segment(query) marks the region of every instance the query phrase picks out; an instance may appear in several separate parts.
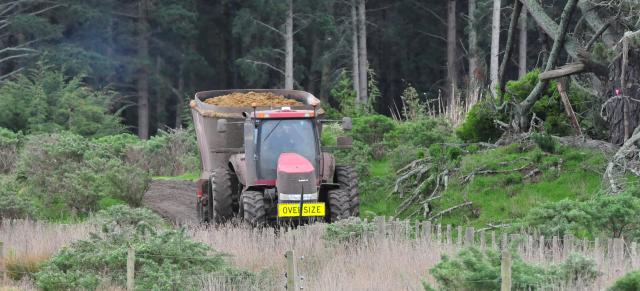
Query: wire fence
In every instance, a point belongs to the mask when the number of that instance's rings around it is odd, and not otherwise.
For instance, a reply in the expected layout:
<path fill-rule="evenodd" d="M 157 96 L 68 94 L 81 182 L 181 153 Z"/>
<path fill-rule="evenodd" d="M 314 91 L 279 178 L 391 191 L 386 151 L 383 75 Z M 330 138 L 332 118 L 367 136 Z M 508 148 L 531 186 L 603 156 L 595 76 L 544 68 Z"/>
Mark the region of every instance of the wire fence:
<path fill-rule="evenodd" d="M 467 247 L 477 247 L 481 249 L 500 251 L 508 249 L 512 250 L 526 262 L 542 265 L 556 264 L 565 260 L 573 253 L 579 253 L 594 260 L 601 275 L 595 282 L 582 287 L 575 282 L 548 282 L 525 284 L 518 282 L 513 282 L 513 288 L 520 290 L 602 290 L 609 286 L 612 281 L 630 271 L 640 267 L 640 257 L 638 256 L 637 243 L 619 238 L 580 239 L 569 235 L 546 237 L 531 229 L 513 233 L 504 233 L 493 230 L 476 230 L 470 227 L 435 224 L 428 221 L 415 223 L 409 221 L 387 220 L 383 217 L 377 217 L 372 222 L 376 227 L 363 233 L 355 240 L 338 246 L 346 250 L 330 251 L 343 255 L 352 249 L 355 256 L 365 253 L 369 256 L 378 254 L 378 249 L 390 250 L 386 255 L 392 256 L 402 248 L 412 248 L 414 253 L 431 252 L 436 258 L 443 254 L 452 255 Z M 316 254 L 327 253 L 327 249 L 336 248 L 323 244 L 321 236 L 326 225 L 316 224 L 288 229 L 255 229 L 232 226 L 223 226 L 205 229 L 198 227 L 207 237 L 201 237 L 202 240 L 215 240 L 222 236 L 234 237 L 239 240 L 255 240 L 266 256 L 272 256 L 284 266 L 287 259 L 283 256 L 287 250 L 294 250 L 299 253 L 298 258 L 307 253 L 305 249 L 326 249 Z M 264 277 L 240 274 L 211 274 L 199 276 L 196 281 L 203 290 L 283 290 L 290 276 L 285 277 L 283 272 L 276 272 Z M 319 286 L 318 281 L 327 280 L 318 274 L 318 264 L 330 261 L 311 256 L 311 261 L 298 259 L 294 260 L 296 265 L 294 277 L 298 280 L 297 287 Z M 187 254 L 158 254 L 149 249 L 135 254 L 133 261 L 148 259 L 187 260 L 195 261 L 218 258 L 220 256 L 195 256 Z M 502 277 L 489 280 L 471 280 L 467 283 L 485 283 L 494 285 L 503 282 Z M 7 254 L 6 247 L 0 244 L 0 258 Z M 15 246 L 19 243 L 13 238 L 9 238 Z M 193 237 L 193 229 L 187 230 Z M 233 241 L 221 243 L 233 244 Z M 16 274 L 22 271 L 12 270 Z M 428 269 L 422 271 L 423 276 Z"/>

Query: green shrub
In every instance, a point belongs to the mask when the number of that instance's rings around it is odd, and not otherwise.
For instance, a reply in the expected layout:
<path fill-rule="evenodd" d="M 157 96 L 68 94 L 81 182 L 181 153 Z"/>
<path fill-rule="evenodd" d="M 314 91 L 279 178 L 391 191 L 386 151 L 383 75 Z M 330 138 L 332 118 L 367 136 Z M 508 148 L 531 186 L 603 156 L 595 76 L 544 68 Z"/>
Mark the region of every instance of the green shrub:
<path fill-rule="evenodd" d="M 376 114 L 372 114 L 360 117 L 353 118 L 353 125 L 352 134 L 354 139 L 371 145 L 377 143 L 382 142 L 385 134 L 386 133 L 395 129 L 397 124 L 390 118 L 383 115 Z"/>
<path fill-rule="evenodd" d="M 137 136 L 129 133 L 122 133 L 120 134 L 110 135 L 101 137 L 93 140 L 93 143 L 97 145 L 100 151 L 108 152 L 114 156 L 122 158 L 124 155 L 126 147 L 138 145 L 142 142 Z"/>
<path fill-rule="evenodd" d="M 199 154 L 194 131 L 191 127 L 190 129 L 173 129 L 166 132 L 162 131 L 145 142 L 136 143 L 132 145 L 127 146 L 125 150 L 125 162 L 129 164 L 142 169 L 156 176 L 174 176 L 199 170 L 200 164 Z"/>
<path fill-rule="evenodd" d="M 356 107 L 356 93 L 353 89 L 353 83 L 349 75 L 346 71 L 342 71 L 339 78 L 337 83 L 331 90 L 331 95 L 333 99 L 337 101 L 341 115 L 355 117 L 361 115 L 361 109 Z"/>
<path fill-rule="evenodd" d="M 433 144 L 429 146 L 428 150 L 429 156 L 435 159 L 442 159 L 445 155 L 445 146 L 440 144 Z"/>
<path fill-rule="evenodd" d="M 335 223 L 327 225 L 323 238 L 324 239 L 329 242 L 336 243 L 353 242 L 351 241 L 362 239 L 366 233 L 371 233 L 375 232 L 376 228 L 375 224 L 368 222 L 366 222 L 358 218 L 348 218 L 350 219 L 341 220 Z"/>
<path fill-rule="evenodd" d="M 572 130 L 557 88 L 557 81 L 551 81 L 531 110 L 536 116 L 544 121 L 545 132 L 555 135 L 568 135 Z M 505 100 L 519 102 L 525 99 L 530 93 L 538 81 L 539 70 L 533 70 L 528 73 L 519 80 L 507 82 L 507 90 L 505 94 Z M 599 113 L 599 107 L 595 104 L 597 99 L 591 97 L 586 91 L 570 86 L 568 89 L 569 98 L 576 112 L 588 112 L 591 116 L 595 112 Z M 586 125 L 588 125 L 586 129 L 590 132 L 596 133 L 599 129 L 592 117 Z M 594 110 L 597 106 L 598 109 Z"/>
<path fill-rule="evenodd" d="M 105 91 L 96 91 L 84 85 L 81 76 L 70 79 L 66 78 L 61 71 L 53 70 L 49 67 L 41 65 L 32 70 L 4 83 L 0 88 L 0 127 L 8 128 L 14 131 L 22 131 L 30 133 L 43 132 L 56 132 L 62 130 L 66 130 L 85 136 L 101 136 L 121 132 L 124 128 L 120 123 L 120 118 L 107 112 L 107 102 L 112 99 L 113 92 Z"/>
<path fill-rule="evenodd" d="M 610 291 L 635 291 L 640 290 L 640 271 L 634 271 L 628 273 L 622 277 L 617 280 L 611 287 L 606 290 Z"/>
<path fill-rule="evenodd" d="M 336 151 L 335 154 L 337 164 L 344 165 L 350 165 L 354 166 L 360 178 L 369 176 L 369 169 L 368 169 L 370 161 L 372 160 L 371 149 L 368 145 L 358 140 L 354 140 L 353 145 L 351 149 L 341 150 Z"/>
<path fill-rule="evenodd" d="M 8 172 L 12 170 L 16 161 L 18 157 L 18 153 L 20 140 L 20 135 L 13 132 L 5 128 L 0 127 L 0 174 Z"/>
<path fill-rule="evenodd" d="M 441 118 L 424 118 L 414 121 L 402 122 L 396 126 L 396 128 L 391 131 L 384 134 L 384 142 L 387 148 L 394 148 L 402 144 L 409 144 L 418 147 L 423 147 L 428 148 L 431 144 L 438 143 L 442 143 L 455 141 L 451 128 L 447 121 Z"/>
<path fill-rule="evenodd" d="M 552 136 L 547 134 L 541 133 L 534 133 L 532 136 L 533 141 L 537 144 L 539 148 L 546 152 L 551 153 L 556 153 L 557 143 Z"/>
<path fill-rule="evenodd" d="M 17 173 L 30 193 L 42 203 L 43 208 L 48 208 L 61 202 L 81 214 L 98 209 L 98 202 L 105 197 L 109 197 L 121 200 L 133 205 L 139 205 L 150 180 L 148 174 L 143 170 L 123 163 L 120 159 L 100 150 L 103 147 L 95 145 L 87 139 L 72 133 L 63 132 L 50 135 L 45 134 L 29 136 L 19 160 L 17 169 Z"/>
<path fill-rule="evenodd" d="M 463 123 L 456 131 L 456 135 L 461 139 L 467 142 L 494 142 L 502 136 L 502 131 L 495 125 L 494 120 L 501 118 L 492 103 L 486 102 L 482 102 L 473 106 L 467 114 Z"/>
<path fill-rule="evenodd" d="M 126 281 L 127 249 L 130 244 L 135 250 L 136 256 L 135 281 L 137 290 L 192 290 L 197 289 L 199 276 L 212 275 L 229 278 L 229 287 L 233 287 L 234 278 L 240 275 L 250 280 L 250 273 L 232 268 L 224 259 L 224 255 L 214 251 L 206 244 L 189 239 L 184 231 L 169 230 L 156 233 L 152 231 L 144 235 L 138 235 L 132 236 L 120 233 L 111 233 L 95 234 L 89 239 L 76 242 L 69 247 L 63 249 L 42 265 L 39 272 L 35 274 L 37 286 L 44 290 L 73 290 L 84 289 L 95 290 L 103 281 L 110 281 L 123 286 Z"/>
<path fill-rule="evenodd" d="M 560 277 L 563 282 L 570 283 L 573 285 L 578 284 L 582 284 L 585 286 L 596 280 L 601 274 L 598 270 L 598 268 L 594 260 L 579 253 L 571 253 L 567 259 L 558 266 L 558 270 Z"/>
<path fill-rule="evenodd" d="M 396 171 L 407 165 L 411 162 L 419 158 L 418 153 L 419 149 L 411 145 L 403 144 L 391 150 L 388 154 L 387 158 L 392 169 Z"/>
<path fill-rule="evenodd" d="M 446 155 L 447 159 L 451 161 L 458 160 L 459 158 L 463 153 L 462 149 L 458 147 L 454 146 L 452 146 L 447 148 L 447 152 Z"/>
<path fill-rule="evenodd" d="M 454 257 L 443 255 L 441 260 L 430 272 L 438 283 L 440 290 L 500 290 L 500 284 L 501 260 L 500 254 L 493 250 L 482 251 L 476 248 L 467 248 L 462 250 Z M 528 290 L 528 288 L 533 288 L 549 279 L 549 271 L 539 267 L 527 264 L 518 255 L 512 255 L 512 285 L 515 290 Z"/>
<path fill-rule="evenodd" d="M 158 228 L 164 225 L 164 220 L 160 216 L 148 209 L 144 208 L 134 208 L 124 205 L 115 205 L 103 210 L 98 211 L 92 218 L 90 221 L 92 224 L 105 226 L 113 230 L 113 227 L 121 228 L 134 227 L 143 224 L 147 225 L 153 228 Z"/>
<path fill-rule="evenodd" d="M 640 237 L 637 230 L 640 225 L 640 199 L 628 192 L 616 195 L 598 195 L 590 200 L 580 202 L 566 199 L 558 202 L 547 203 L 532 209 L 520 222 L 517 227 L 534 227 L 543 235 L 550 237 L 555 235 L 560 236 L 567 234 L 579 235 L 587 233 L 595 236 L 622 237 L 634 239 Z"/>
<path fill-rule="evenodd" d="M 10 219 L 25 218 L 31 216 L 33 213 L 33 208 L 30 202 L 26 198 L 18 196 L 18 188 L 14 181 L 9 177 L 4 178 L 0 177 L 0 220 L 5 219 Z"/>
<path fill-rule="evenodd" d="M 551 202 L 543 204 L 530 210 L 525 217 L 521 220 L 520 225 L 534 228 L 546 237 L 558 236 L 562 236 L 569 234 L 577 233 L 584 230 L 584 222 L 592 218 L 581 209 L 581 203 L 573 200 L 566 199 L 558 202 Z"/>
<path fill-rule="evenodd" d="M 322 129 L 321 142 L 322 146 L 336 146 L 337 144 L 337 137 L 338 137 L 344 134 L 344 133 L 340 124 L 336 123 L 331 123 L 329 124 L 325 124 Z"/>

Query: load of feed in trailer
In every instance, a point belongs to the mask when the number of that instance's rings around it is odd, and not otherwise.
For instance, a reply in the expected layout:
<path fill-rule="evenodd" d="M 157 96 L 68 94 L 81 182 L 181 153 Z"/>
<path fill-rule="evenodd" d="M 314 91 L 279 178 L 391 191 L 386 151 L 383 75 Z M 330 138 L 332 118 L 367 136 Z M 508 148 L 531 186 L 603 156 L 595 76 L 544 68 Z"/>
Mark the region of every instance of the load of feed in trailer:
<path fill-rule="evenodd" d="M 235 92 L 230 94 L 209 98 L 202 102 L 212 105 L 228 107 L 250 107 L 253 105 L 260 107 L 268 107 L 273 106 L 277 107 L 284 106 L 304 106 L 303 103 L 293 99 L 289 99 L 283 96 L 274 94 L 270 92 L 249 92 L 245 93 Z"/>

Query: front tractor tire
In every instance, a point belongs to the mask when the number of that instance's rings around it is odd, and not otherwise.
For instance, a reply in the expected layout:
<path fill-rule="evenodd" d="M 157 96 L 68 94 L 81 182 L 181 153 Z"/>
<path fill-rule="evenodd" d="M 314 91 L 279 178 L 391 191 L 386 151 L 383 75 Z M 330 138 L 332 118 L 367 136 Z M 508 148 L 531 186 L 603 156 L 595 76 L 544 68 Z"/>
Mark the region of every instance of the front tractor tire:
<path fill-rule="evenodd" d="M 349 166 L 335 166 L 335 179 L 340 188 L 347 192 L 349 199 L 349 211 L 351 216 L 359 217 L 359 210 L 360 202 L 358 190 L 358 177 L 357 173 L 353 167 Z"/>
<path fill-rule="evenodd" d="M 347 192 L 343 189 L 338 188 L 336 189 L 332 189 L 328 191 L 328 202 L 329 222 L 335 222 L 339 220 L 345 219 L 351 216 L 350 207 L 350 198 Z"/>
<path fill-rule="evenodd" d="M 214 170 L 210 178 L 207 194 L 207 198 L 202 208 L 203 215 L 202 215 L 204 222 L 208 222 L 223 223 L 233 218 L 234 215 L 233 210 L 233 189 L 232 187 L 233 177 L 229 170 L 223 168 L 219 168 Z"/>
<path fill-rule="evenodd" d="M 242 209 L 242 214 L 244 221 L 253 226 L 264 226 L 266 223 L 266 218 L 267 218 L 265 206 L 264 195 L 261 191 L 255 191 L 247 190 L 242 193 L 241 197 L 242 201 L 241 205 Z"/>

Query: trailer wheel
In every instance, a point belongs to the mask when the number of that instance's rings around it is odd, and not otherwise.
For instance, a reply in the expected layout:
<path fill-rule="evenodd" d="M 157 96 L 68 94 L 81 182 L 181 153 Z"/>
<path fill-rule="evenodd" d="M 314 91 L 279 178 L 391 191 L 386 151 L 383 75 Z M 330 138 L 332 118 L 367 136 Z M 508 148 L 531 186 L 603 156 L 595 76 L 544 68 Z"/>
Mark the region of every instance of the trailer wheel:
<path fill-rule="evenodd" d="M 248 223 L 253 226 L 261 226 L 266 224 L 266 215 L 264 199 L 264 194 L 259 191 L 253 191 L 249 190 L 243 192 L 241 196 L 242 204 L 242 212 L 244 221 Z"/>
<path fill-rule="evenodd" d="M 329 222 L 335 222 L 339 220 L 348 218 L 350 215 L 350 201 L 348 193 L 342 189 L 332 189 L 328 191 L 328 200 Z"/>
<path fill-rule="evenodd" d="M 350 215 L 355 217 L 359 216 L 359 205 L 360 205 L 358 189 L 358 177 L 357 173 L 353 167 L 349 166 L 335 166 L 335 175 L 336 183 L 340 185 L 340 189 L 346 190 L 350 201 L 349 208 Z"/>
<path fill-rule="evenodd" d="M 206 214 L 205 218 L 210 222 L 222 223 L 225 222 L 233 217 L 233 203 L 232 180 L 229 170 L 223 168 L 219 168 L 214 170 L 210 178 L 210 187 L 208 193 L 207 206 L 205 209 Z"/>

